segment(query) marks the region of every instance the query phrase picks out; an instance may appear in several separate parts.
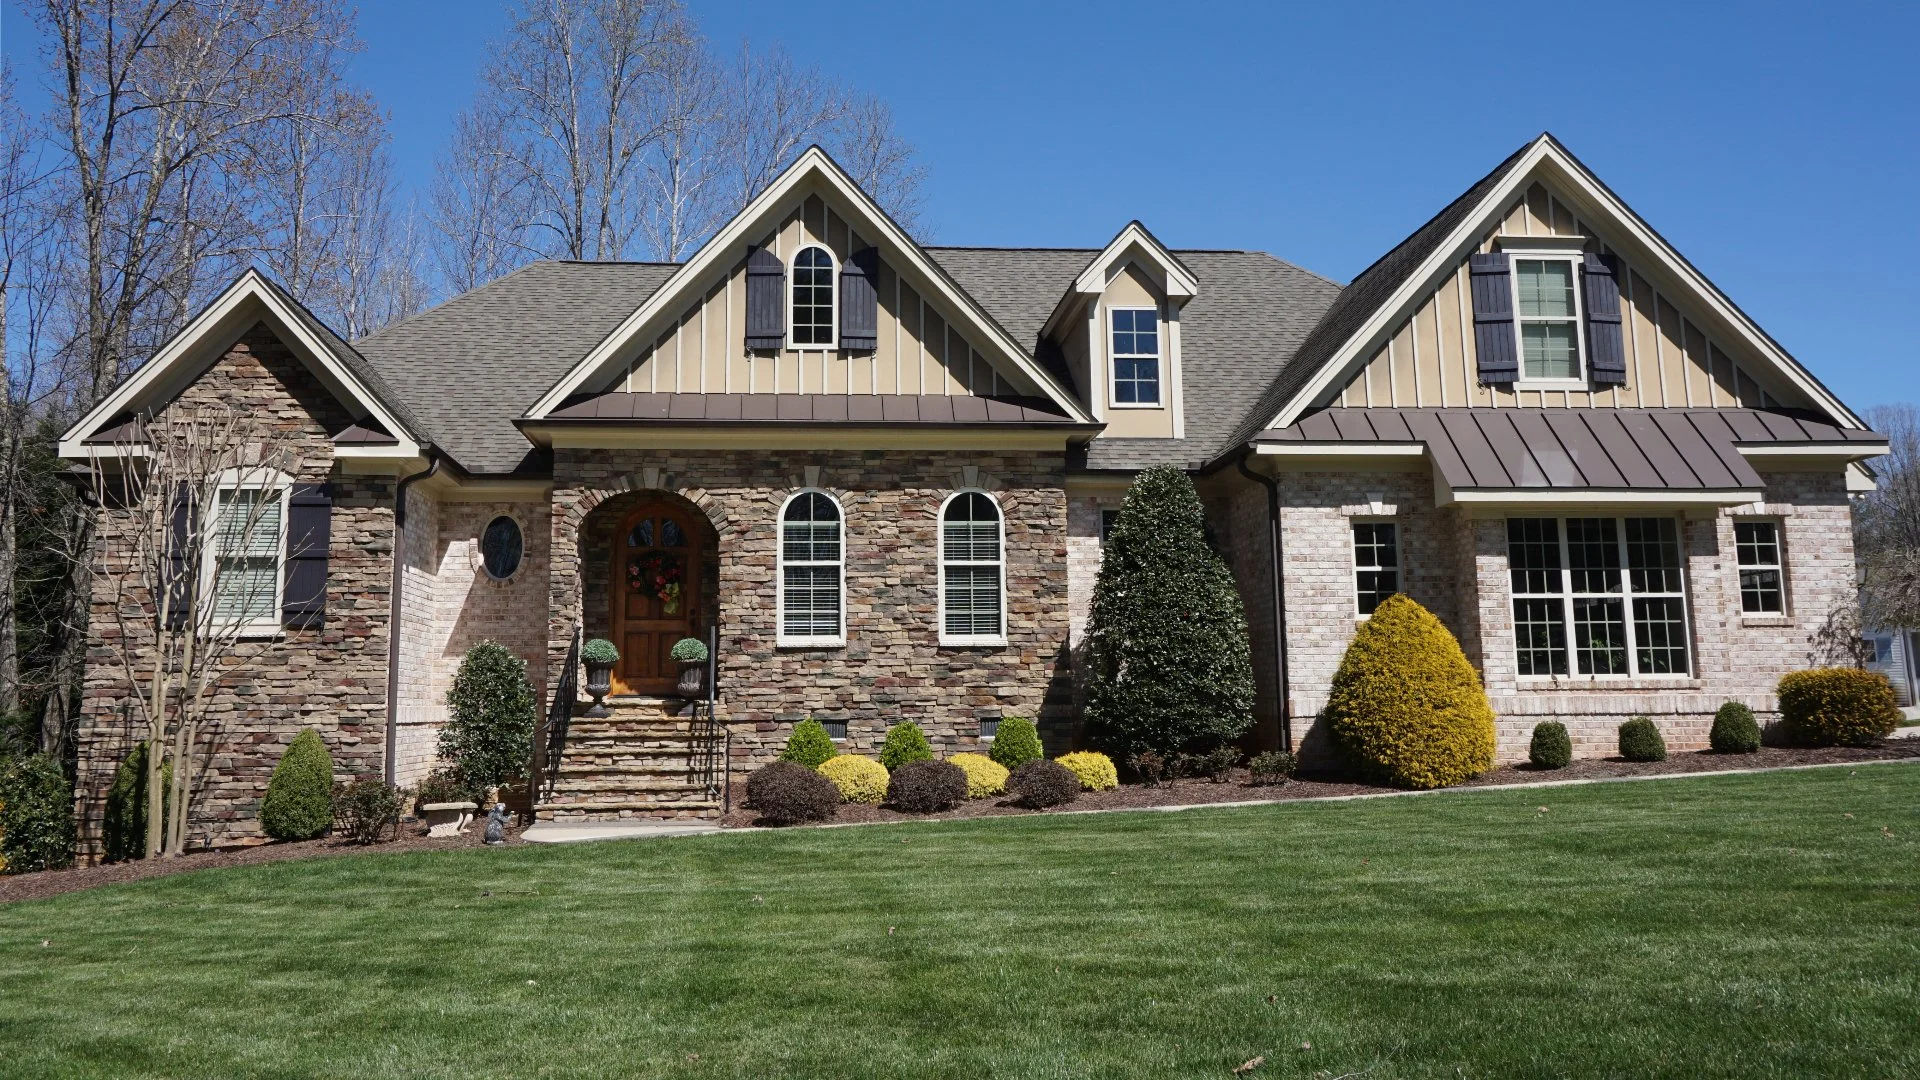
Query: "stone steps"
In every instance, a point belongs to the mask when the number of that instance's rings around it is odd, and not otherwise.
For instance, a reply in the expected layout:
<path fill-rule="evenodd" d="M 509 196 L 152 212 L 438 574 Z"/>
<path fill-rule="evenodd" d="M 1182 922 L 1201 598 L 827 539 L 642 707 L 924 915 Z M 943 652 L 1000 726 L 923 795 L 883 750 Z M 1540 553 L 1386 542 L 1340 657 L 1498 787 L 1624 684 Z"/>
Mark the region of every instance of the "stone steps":
<path fill-rule="evenodd" d="M 608 700 L 608 717 L 581 716 L 589 703 L 579 702 L 570 721 L 562 759 L 553 764 L 546 795 L 536 804 L 536 816 L 543 821 L 687 820 L 719 817 L 721 801 L 710 797 L 695 775 L 695 719 L 677 715 L 686 703 L 678 699 L 625 698 Z"/>

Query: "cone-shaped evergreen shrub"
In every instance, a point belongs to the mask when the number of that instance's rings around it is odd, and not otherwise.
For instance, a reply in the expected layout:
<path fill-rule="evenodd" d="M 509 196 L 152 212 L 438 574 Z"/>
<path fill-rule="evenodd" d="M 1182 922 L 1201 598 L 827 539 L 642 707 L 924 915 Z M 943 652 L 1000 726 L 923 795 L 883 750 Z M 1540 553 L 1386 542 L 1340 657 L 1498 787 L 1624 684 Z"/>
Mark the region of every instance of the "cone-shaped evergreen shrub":
<path fill-rule="evenodd" d="M 932 760 L 933 756 L 930 745 L 919 727 L 911 722 L 902 722 L 891 727 L 887 732 L 880 754 L 880 763 L 891 772 L 910 762 Z"/>
<path fill-rule="evenodd" d="M 1757 752 L 1761 745 L 1761 731 L 1750 708 L 1739 702 L 1728 701 L 1717 710 L 1709 735 L 1710 747 L 1717 753 L 1740 754 Z"/>
<path fill-rule="evenodd" d="M 1572 749 L 1569 735 L 1564 725 L 1557 721 L 1545 721 L 1537 724 L 1532 733 L 1529 754 L 1530 763 L 1537 769 L 1554 770 L 1566 767 L 1572 760 Z"/>
<path fill-rule="evenodd" d="M 1894 693 L 1886 676 L 1856 668 L 1823 668 L 1789 673 L 1781 679 L 1777 690 L 1787 742 L 1800 746 L 1869 745 L 1895 731 L 1901 718 Z"/>
<path fill-rule="evenodd" d="M 134 747 L 117 771 L 107 794 L 102 831 L 103 852 L 107 861 L 114 862 L 144 858 L 145 852 L 148 806 L 147 743 L 143 741 Z M 172 765 L 169 761 L 163 768 L 163 821 L 167 818 L 172 796 Z"/>
<path fill-rule="evenodd" d="M 1203 509 L 1190 477 L 1175 467 L 1154 467 L 1137 475 L 1104 546 L 1088 624 L 1086 716 L 1091 734 L 1116 757 L 1125 758 L 1146 750 L 1169 755 L 1190 748 L 1204 749 L 1239 738 L 1253 724 L 1253 675 L 1243 606 L 1226 563 L 1206 544 Z"/>
<path fill-rule="evenodd" d="M 469 649 L 462 660 L 447 696 L 450 718 L 439 734 L 438 749 L 441 757 L 456 764 L 472 782 L 484 788 L 515 783 L 528 777 L 537 709 L 533 692 L 526 678 L 526 663 L 502 645 L 487 640 Z"/>
<path fill-rule="evenodd" d="M 333 769 L 330 753 L 316 730 L 307 727 L 297 735 L 273 771 L 261 809 L 262 829 L 272 838 L 282 840 L 305 840 L 320 836 L 330 827 L 333 818 L 332 803 Z"/>
<path fill-rule="evenodd" d="M 1621 724 L 1618 736 L 1618 746 L 1621 756 L 1631 762 L 1657 762 L 1666 760 L 1667 752 L 1664 740 L 1658 728 L 1650 718 L 1643 716 L 1636 716 Z"/>
<path fill-rule="evenodd" d="M 1005 717 L 999 723 L 989 753 L 990 758 L 1010 771 L 1030 761 L 1043 759 L 1044 751 L 1036 726 L 1032 720 L 1022 717 Z"/>
<path fill-rule="evenodd" d="M 795 725 L 779 760 L 793 762 L 812 769 L 817 769 L 838 754 L 830 735 L 819 721 L 810 717 Z"/>
<path fill-rule="evenodd" d="M 1352 765 L 1369 779 L 1401 787 L 1434 788 L 1458 783 L 1491 767 L 1495 749 L 1494 716 L 1480 681 L 1451 632 L 1434 615 L 1405 595 L 1396 594 L 1385 600 L 1357 630 L 1334 677 L 1325 716 L 1333 736 Z"/>

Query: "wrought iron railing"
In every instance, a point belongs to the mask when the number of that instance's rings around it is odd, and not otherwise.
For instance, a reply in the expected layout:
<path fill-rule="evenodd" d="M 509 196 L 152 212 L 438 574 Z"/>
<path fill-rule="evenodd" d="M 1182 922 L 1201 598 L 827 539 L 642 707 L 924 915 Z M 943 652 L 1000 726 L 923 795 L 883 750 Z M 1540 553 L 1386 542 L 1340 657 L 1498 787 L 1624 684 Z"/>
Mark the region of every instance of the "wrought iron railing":
<path fill-rule="evenodd" d="M 729 753 L 730 733 L 717 720 L 718 626 L 710 626 L 708 636 L 708 669 L 705 684 L 705 701 L 695 702 L 693 731 L 694 737 L 693 770 L 710 799 L 720 798 L 726 785 L 726 764 Z"/>
<path fill-rule="evenodd" d="M 560 765 L 563 760 L 573 710 L 578 693 L 579 654 L 581 647 L 581 629 L 577 624 L 572 634 L 564 665 L 550 705 L 542 734 L 543 751 L 539 765 L 541 780 L 545 788 L 544 797 L 551 798 L 557 782 Z"/>

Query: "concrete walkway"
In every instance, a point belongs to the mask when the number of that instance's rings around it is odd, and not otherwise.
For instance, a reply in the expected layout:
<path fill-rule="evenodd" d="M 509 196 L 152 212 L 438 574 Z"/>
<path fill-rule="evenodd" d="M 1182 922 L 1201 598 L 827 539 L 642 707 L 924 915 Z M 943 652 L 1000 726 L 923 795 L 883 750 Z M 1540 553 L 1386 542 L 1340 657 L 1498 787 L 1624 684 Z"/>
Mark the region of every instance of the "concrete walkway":
<path fill-rule="evenodd" d="M 619 839 L 656 838 L 710 834 L 721 831 L 718 825 L 702 822 L 665 822 L 648 820 L 629 822 L 614 821 L 602 822 L 565 822 L 543 821 L 530 826 L 521 836 L 525 841 L 535 843 L 572 843 Z"/>

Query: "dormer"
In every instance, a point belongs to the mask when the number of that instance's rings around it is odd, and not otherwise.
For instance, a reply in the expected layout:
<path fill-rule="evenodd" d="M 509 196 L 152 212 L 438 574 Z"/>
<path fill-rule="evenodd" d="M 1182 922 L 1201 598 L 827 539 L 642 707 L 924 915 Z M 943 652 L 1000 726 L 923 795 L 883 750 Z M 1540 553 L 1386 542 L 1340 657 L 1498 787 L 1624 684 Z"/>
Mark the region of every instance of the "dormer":
<path fill-rule="evenodd" d="M 1046 323 L 1042 334 L 1059 346 L 1080 395 L 1096 418 L 1106 425 L 1101 438 L 1185 438 L 1179 320 L 1182 308 L 1198 291 L 1197 277 L 1138 221 L 1130 222 L 1078 275 Z"/>

